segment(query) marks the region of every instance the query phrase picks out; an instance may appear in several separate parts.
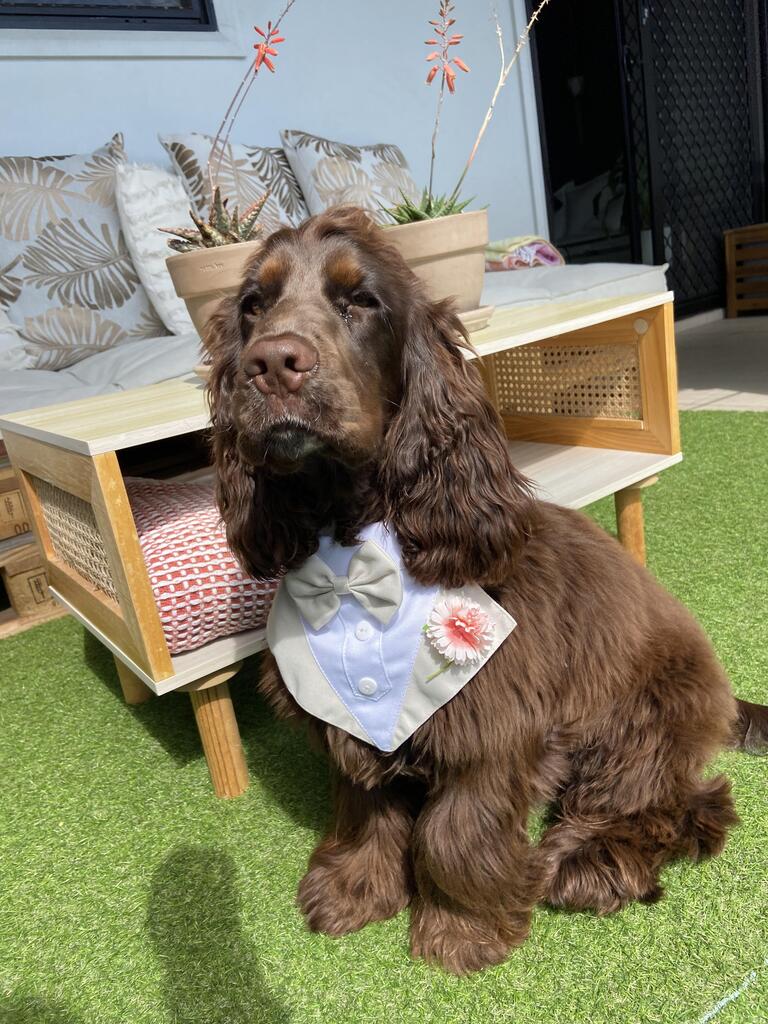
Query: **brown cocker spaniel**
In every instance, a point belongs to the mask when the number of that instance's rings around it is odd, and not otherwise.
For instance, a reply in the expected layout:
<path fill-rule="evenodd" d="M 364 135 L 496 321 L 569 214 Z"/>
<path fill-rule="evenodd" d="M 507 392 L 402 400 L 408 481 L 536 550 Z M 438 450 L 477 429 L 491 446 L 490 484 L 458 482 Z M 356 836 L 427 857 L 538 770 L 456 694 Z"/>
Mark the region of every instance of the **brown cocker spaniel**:
<path fill-rule="evenodd" d="M 341 209 L 273 234 L 249 267 L 238 298 L 225 301 L 208 331 L 213 363 L 210 387 L 219 503 L 232 549 L 249 573 L 264 579 L 298 566 L 316 551 L 320 532 L 331 527 L 337 542 L 353 544 L 362 525 L 384 520 L 396 529 L 409 573 L 420 583 L 453 587 L 477 583 L 516 617 L 518 627 L 472 681 L 391 754 L 307 715 L 288 693 L 269 654 L 260 687 L 280 718 L 308 721 L 338 771 L 335 825 L 315 850 L 299 890 L 299 903 L 311 929 L 338 936 L 411 907 L 411 953 L 461 974 L 498 963 L 526 937 L 535 903 L 609 913 L 631 902 L 659 899 L 659 869 L 672 858 L 717 855 L 737 818 L 726 777 L 703 778 L 707 763 L 724 744 L 756 745 L 768 732 L 765 709 L 737 702 L 707 639 L 691 615 L 611 538 L 581 514 L 536 500 L 510 461 L 500 420 L 485 394 L 477 367 L 463 358 L 463 330 L 448 301 L 433 303 L 381 231 L 357 210 Z M 541 804 L 548 807 L 547 827 L 537 846 L 528 837 L 528 814 Z"/>

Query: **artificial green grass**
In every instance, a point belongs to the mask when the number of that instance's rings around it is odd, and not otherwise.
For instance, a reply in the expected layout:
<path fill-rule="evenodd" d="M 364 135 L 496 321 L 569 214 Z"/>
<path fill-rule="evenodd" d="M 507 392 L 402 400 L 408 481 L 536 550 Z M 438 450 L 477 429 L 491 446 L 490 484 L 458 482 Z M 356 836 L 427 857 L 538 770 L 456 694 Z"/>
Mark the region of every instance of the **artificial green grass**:
<path fill-rule="evenodd" d="M 294 904 L 295 888 L 329 812 L 327 768 L 298 735 L 274 721 L 252 690 L 253 664 L 233 686 L 252 782 L 245 796 L 230 802 L 214 799 L 186 695 L 170 695 L 134 710 L 123 706 L 110 657 L 72 620 L 60 620 L 5 641 L 0 647 L 0 1017 L 2 1024 L 424 1024 L 550 1024 L 673 1024 L 714 1019 L 719 1024 L 754 1024 L 768 1020 L 768 761 L 733 753 L 721 754 L 716 767 L 731 776 L 742 821 L 721 857 L 702 865 L 676 864 L 664 871 L 667 897 L 655 906 L 635 906 L 607 918 L 537 909 L 530 940 L 504 964 L 463 980 L 409 959 L 407 914 L 337 941 L 308 933 Z M 696 613 L 710 633 L 740 695 L 768 702 L 768 501 L 768 414 L 696 413 L 683 415 L 685 461 L 646 493 L 650 568 Z M 590 511 L 607 527 L 613 527 L 611 502 L 601 502 Z M 715 1011 L 716 1005 L 746 983 L 741 994 Z"/>

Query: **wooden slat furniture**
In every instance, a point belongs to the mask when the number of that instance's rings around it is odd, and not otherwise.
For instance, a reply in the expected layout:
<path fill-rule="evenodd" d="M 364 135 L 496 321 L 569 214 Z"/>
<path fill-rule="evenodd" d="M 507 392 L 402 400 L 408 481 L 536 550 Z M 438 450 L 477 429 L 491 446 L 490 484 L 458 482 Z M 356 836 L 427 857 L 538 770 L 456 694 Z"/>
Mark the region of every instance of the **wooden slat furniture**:
<path fill-rule="evenodd" d="M 726 278 L 726 295 L 727 303 L 726 314 L 728 318 L 736 317 L 742 312 L 768 310 L 768 224 L 763 223 L 724 231 Z"/>
<path fill-rule="evenodd" d="M 471 335 L 489 392 L 502 417 L 508 437 L 513 440 L 661 455 L 679 462 L 680 454 L 673 302 L 671 291 L 652 295 L 508 308 L 497 312 L 486 329 Z M 617 481 L 606 493 L 615 493 L 618 537 L 639 562 L 646 563 L 641 493 L 664 464 L 642 476 Z M 540 480 L 538 463 L 527 470 L 534 481 Z M 557 489 L 552 499 L 565 503 Z"/>
<path fill-rule="evenodd" d="M 52 407 L 3 420 L 4 439 L 32 515 L 34 529 L 45 558 L 50 588 L 55 597 L 114 653 L 125 701 L 137 704 L 152 695 L 180 689 L 189 691 L 215 791 L 221 796 L 236 796 L 247 787 L 248 777 L 227 681 L 236 673 L 244 657 L 264 647 L 264 630 L 255 630 L 215 641 L 197 650 L 174 656 L 169 654 L 118 461 L 117 450 L 144 441 L 156 430 L 162 438 L 170 420 L 158 415 L 160 408 L 171 418 L 175 413 L 174 398 L 182 404 L 190 398 L 198 427 L 203 403 L 199 386 L 176 384 L 176 388 L 164 385 Z M 173 421 L 181 434 L 189 432 L 184 415 Z M 132 414 L 140 421 L 131 432 Z"/>
<path fill-rule="evenodd" d="M 171 656 L 165 642 L 116 453 L 143 443 L 205 431 L 209 424 L 204 385 L 191 375 L 148 387 L 1 417 L 0 430 L 23 486 L 47 564 L 52 591 L 71 613 L 113 652 L 126 701 L 132 703 L 177 689 L 189 689 L 216 793 L 234 796 L 247 786 L 247 774 L 227 683 L 244 657 L 264 648 L 264 630 L 253 630 L 211 642 L 198 650 Z M 498 311 L 486 329 L 472 336 L 476 349 L 490 393 L 504 418 L 514 462 L 532 480 L 542 497 L 577 509 L 607 495 L 615 494 L 619 537 L 641 562 L 644 558 L 641 488 L 680 459 L 671 293 L 657 295 Z"/>

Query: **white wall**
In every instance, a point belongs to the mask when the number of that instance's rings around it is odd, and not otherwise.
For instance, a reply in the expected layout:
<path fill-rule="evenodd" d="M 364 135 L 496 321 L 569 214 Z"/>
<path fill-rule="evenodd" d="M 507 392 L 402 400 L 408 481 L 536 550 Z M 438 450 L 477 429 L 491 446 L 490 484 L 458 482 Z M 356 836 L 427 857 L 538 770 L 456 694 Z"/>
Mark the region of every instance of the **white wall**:
<path fill-rule="evenodd" d="M 0 40 L 0 153 L 16 155 L 89 151 L 120 130 L 125 134 L 129 158 L 143 162 L 165 162 L 156 133 L 214 129 L 241 74 L 254 34 L 250 26 L 274 16 L 279 4 L 259 0 L 218 0 L 216 5 L 223 31 L 215 38 L 205 34 L 4 31 Z M 261 74 L 237 125 L 235 140 L 276 146 L 279 128 L 296 128 L 355 143 L 394 141 L 404 150 L 418 183 L 426 181 L 437 82 L 427 88 L 424 39 L 438 3 L 432 0 L 298 0 L 283 24 L 285 34 L 276 75 Z M 477 195 L 477 205 L 488 203 L 492 238 L 546 230 L 537 125 L 528 57 L 525 52 L 497 104 L 496 113 L 466 183 L 465 195 Z M 498 72 L 498 50 L 489 5 L 481 0 L 458 0 L 456 29 L 466 35 L 459 53 L 472 69 L 469 75 L 460 74 L 455 95 L 446 97 L 438 157 L 437 189 L 450 190 L 464 162 L 487 106 Z M 523 0 L 498 5 L 510 48 L 523 23 Z"/>

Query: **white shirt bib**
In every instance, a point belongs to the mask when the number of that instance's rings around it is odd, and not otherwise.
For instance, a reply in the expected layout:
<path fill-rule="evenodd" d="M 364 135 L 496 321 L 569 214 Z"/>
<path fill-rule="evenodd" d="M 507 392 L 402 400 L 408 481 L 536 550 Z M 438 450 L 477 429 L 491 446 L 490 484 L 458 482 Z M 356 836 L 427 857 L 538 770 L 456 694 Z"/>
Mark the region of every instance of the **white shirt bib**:
<path fill-rule="evenodd" d="M 440 707 L 457 694 L 495 652 L 516 626 L 515 620 L 479 587 L 472 585 L 456 590 L 422 586 L 410 577 L 402 563 L 400 546 L 395 533 L 379 522 L 361 530 L 361 545 L 342 547 L 327 537 L 321 538 L 318 553 L 296 571 L 286 574 L 278 588 L 267 624 L 267 640 L 288 689 L 304 711 L 386 752 L 396 749 Z M 483 628 L 482 643 L 448 647 L 452 633 L 441 637 L 447 600 L 453 611 L 464 608 Z"/>

